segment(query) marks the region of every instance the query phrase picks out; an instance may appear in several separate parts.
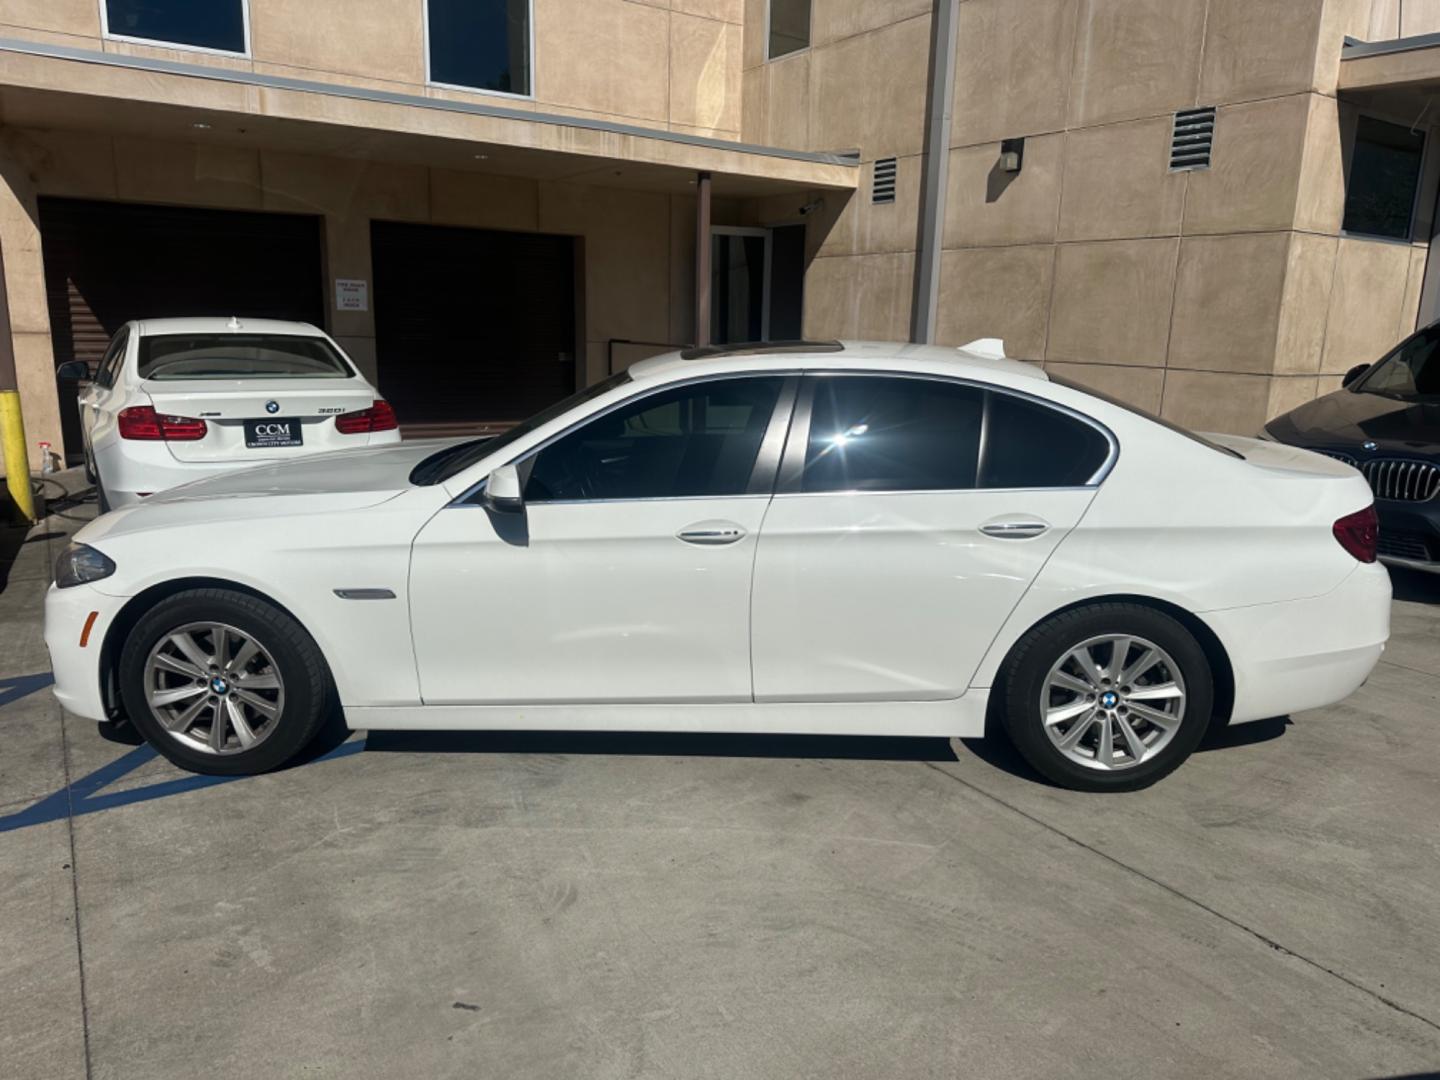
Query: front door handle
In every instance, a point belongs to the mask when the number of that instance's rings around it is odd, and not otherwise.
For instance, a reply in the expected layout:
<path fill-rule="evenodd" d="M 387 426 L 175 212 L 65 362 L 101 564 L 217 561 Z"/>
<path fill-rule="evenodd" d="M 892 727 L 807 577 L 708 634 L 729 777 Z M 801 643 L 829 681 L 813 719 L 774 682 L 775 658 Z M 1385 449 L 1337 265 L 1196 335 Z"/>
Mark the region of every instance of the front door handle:
<path fill-rule="evenodd" d="M 677 538 L 688 543 L 700 545 L 725 545 L 734 543 L 742 539 L 746 534 L 746 529 L 732 522 L 719 520 L 699 522 L 686 527 L 677 533 Z"/>
<path fill-rule="evenodd" d="M 981 526 L 980 531 L 988 536 L 1007 539 L 1023 539 L 1037 537 L 1049 530 L 1049 524 L 1039 519 L 1017 519 L 994 521 Z"/>

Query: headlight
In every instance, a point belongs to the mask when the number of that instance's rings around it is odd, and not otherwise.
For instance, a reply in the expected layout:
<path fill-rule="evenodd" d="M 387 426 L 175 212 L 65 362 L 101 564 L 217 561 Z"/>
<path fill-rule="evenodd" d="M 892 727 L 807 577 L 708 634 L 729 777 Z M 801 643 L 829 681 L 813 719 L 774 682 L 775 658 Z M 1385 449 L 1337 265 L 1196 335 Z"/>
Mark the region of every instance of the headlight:
<path fill-rule="evenodd" d="M 99 551 L 85 544 L 72 543 L 58 558 L 54 576 L 55 584 L 62 589 L 107 578 L 116 572 L 116 567 L 112 560 Z"/>

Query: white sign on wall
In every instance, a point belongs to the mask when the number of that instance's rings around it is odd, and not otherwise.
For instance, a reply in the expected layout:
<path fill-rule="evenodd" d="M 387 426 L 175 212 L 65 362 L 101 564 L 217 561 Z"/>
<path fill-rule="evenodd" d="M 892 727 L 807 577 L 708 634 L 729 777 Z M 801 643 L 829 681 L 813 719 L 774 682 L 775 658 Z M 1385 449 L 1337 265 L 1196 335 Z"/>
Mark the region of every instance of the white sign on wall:
<path fill-rule="evenodd" d="M 335 306 L 337 311 L 368 311 L 368 281 L 361 279 L 335 279 Z"/>

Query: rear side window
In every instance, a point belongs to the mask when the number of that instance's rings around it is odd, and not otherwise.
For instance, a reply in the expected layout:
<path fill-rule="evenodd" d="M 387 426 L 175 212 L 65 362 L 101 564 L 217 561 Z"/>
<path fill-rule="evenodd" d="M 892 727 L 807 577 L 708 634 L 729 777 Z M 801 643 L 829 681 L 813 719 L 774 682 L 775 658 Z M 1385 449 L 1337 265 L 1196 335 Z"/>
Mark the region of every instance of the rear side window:
<path fill-rule="evenodd" d="M 646 396 L 590 421 L 545 447 L 534 456 L 525 489 L 526 501 L 581 501 L 728 496 L 745 494 L 784 382 L 784 377 L 757 376 L 701 382 Z"/>
<path fill-rule="evenodd" d="M 816 378 L 802 488 L 804 492 L 942 490 L 974 488 L 977 471 L 984 392 L 977 388 L 932 380 L 867 376 L 825 376 Z"/>
<path fill-rule="evenodd" d="M 1110 442 L 1097 428 L 1076 418 L 1036 402 L 992 391 L 986 420 L 985 443 L 979 486 L 986 488 L 1042 488 L 1083 486 L 1090 482 L 1109 458 Z"/>
<path fill-rule="evenodd" d="M 117 379 L 119 368 L 125 354 L 129 333 L 128 328 L 123 328 L 115 336 L 103 357 L 96 374 L 95 382 L 102 387 L 108 389 L 113 387 Z"/>
<path fill-rule="evenodd" d="M 167 380 L 218 378 L 345 378 L 354 374 L 348 363 L 326 339 L 312 336 L 230 333 L 141 336 L 139 344 L 138 373 L 144 379 Z"/>

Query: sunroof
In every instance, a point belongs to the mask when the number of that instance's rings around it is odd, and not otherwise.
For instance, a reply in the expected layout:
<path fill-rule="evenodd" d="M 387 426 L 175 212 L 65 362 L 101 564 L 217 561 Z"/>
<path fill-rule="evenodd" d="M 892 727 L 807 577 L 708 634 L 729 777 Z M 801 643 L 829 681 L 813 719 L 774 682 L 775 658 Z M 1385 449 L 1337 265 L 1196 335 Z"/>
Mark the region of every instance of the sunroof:
<path fill-rule="evenodd" d="M 796 353 L 827 353 L 843 351 L 844 346 L 839 341 L 769 341 L 701 346 L 684 350 L 679 354 L 682 360 L 696 360 L 723 356 Z"/>

